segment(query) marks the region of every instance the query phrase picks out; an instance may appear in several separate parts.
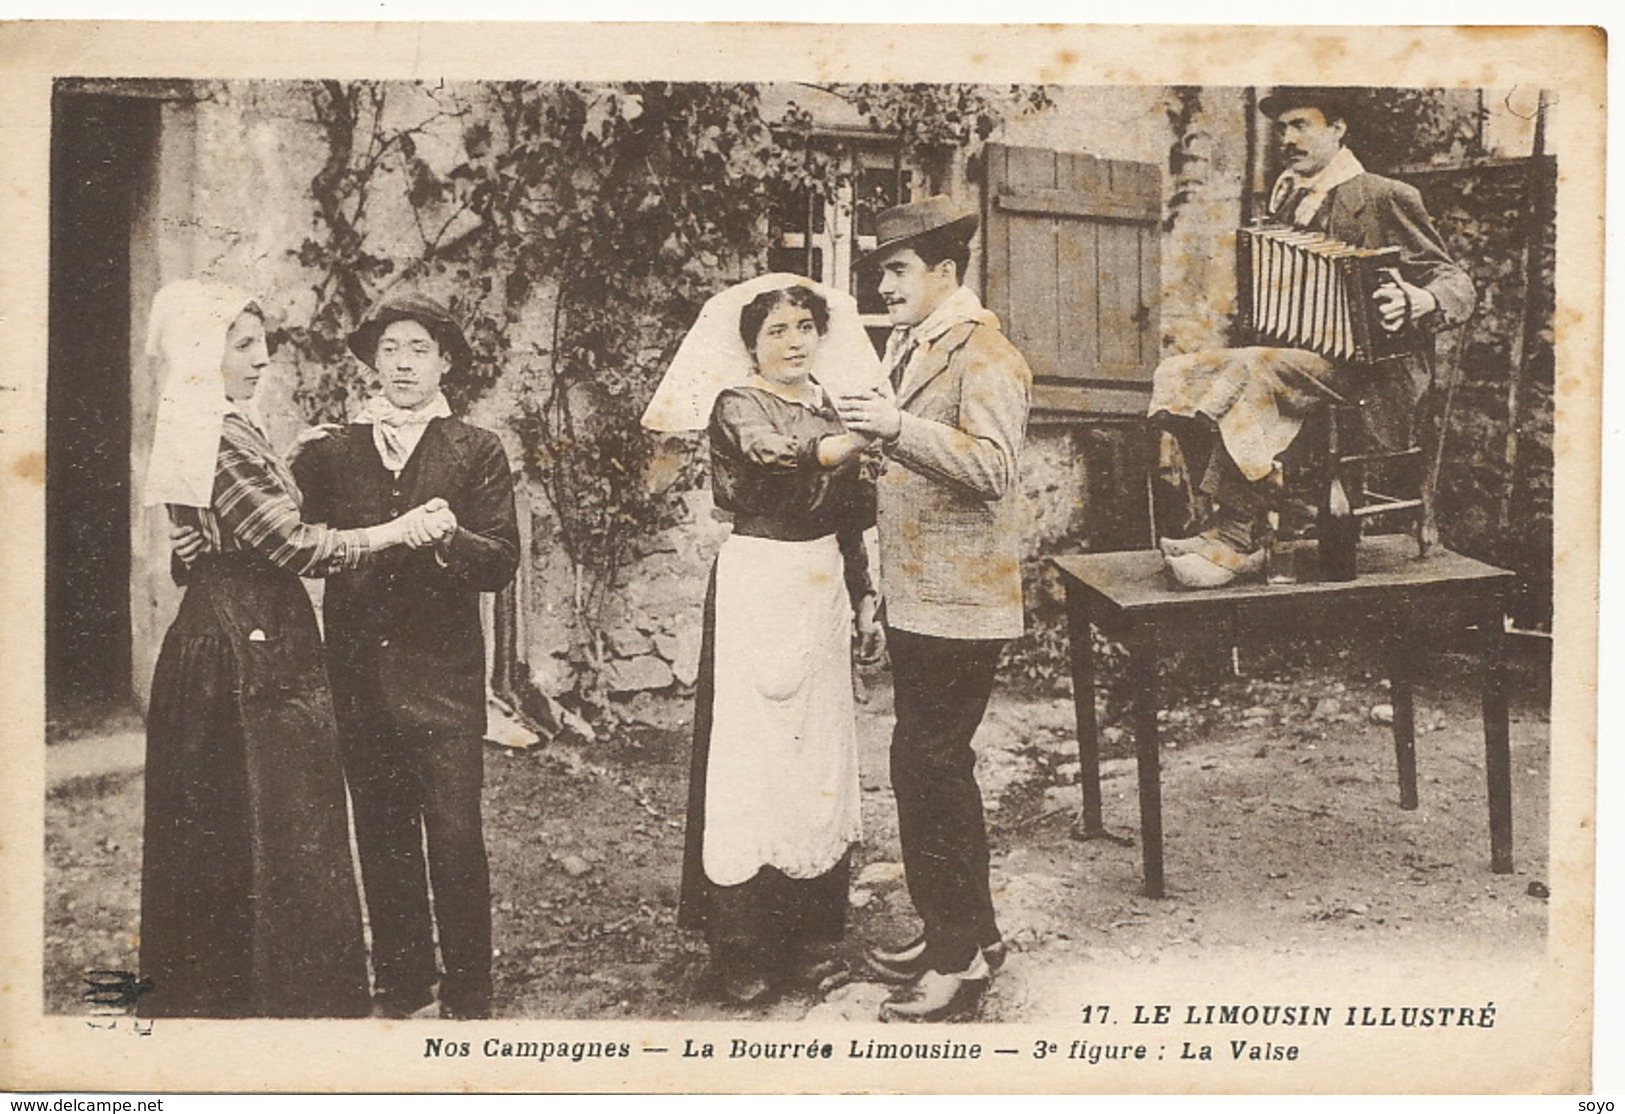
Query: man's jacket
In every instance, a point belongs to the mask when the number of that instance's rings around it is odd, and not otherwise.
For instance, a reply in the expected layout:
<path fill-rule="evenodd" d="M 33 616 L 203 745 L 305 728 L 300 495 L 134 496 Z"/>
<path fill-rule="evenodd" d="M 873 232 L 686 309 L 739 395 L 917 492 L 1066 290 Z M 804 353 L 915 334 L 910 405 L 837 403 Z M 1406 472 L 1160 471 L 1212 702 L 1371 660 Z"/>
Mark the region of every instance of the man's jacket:
<path fill-rule="evenodd" d="M 1361 248 L 1399 247 L 1401 254 L 1401 274 L 1409 283 L 1427 289 L 1438 302 L 1438 310 L 1420 323 L 1429 332 L 1461 324 L 1471 315 L 1477 298 L 1471 278 L 1450 257 L 1414 186 L 1365 171 L 1333 189 L 1309 226 L 1343 242 Z M 1366 418 L 1368 429 L 1391 448 L 1404 445 L 1413 407 L 1431 383 L 1428 362 L 1419 358 L 1409 358 L 1378 367 L 1368 393 Z"/>
<path fill-rule="evenodd" d="M 341 729 L 347 733 L 387 729 L 441 735 L 481 735 L 486 729 L 485 661 L 479 593 L 503 589 L 516 573 L 519 549 L 511 473 L 501 443 L 494 434 L 451 417 L 432 420 L 398 479 L 381 463 L 369 425 L 353 425 L 307 446 L 294 463 L 294 474 L 305 496 L 304 517 L 342 529 L 381 524 L 436 497 L 446 499 L 459 525 L 446 550 L 400 548 L 380 555 L 365 567 L 328 578 L 323 609 L 329 671 Z"/>
<path fill-rule="evenodd" d="M 1017 468 L 1029 413 L 1032 375 L 1023 357 L 1002 333 L 996 317 L 963 288 L 954 298 L 961 311 L 926 322 L 897 390 L 903 419 L 900 434 L 889 446 L 876 490 L 882 590 L 888 624 L 914 633 L 959 639 L 1008 639 L 1024 630 L 1020 557 L 1023 529 Z"/>

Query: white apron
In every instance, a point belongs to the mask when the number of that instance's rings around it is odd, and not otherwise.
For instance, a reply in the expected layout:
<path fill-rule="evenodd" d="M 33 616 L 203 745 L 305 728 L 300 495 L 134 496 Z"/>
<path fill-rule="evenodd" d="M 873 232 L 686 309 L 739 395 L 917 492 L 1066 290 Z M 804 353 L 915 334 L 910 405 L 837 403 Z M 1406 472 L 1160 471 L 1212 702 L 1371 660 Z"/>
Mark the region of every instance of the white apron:
<path fill-rule="evenodd" d="M 727 538 L 717 559 L 715 603 L 714 709 L 706 781 L 703 863 L 706 876 L 716 885 L 731 886 L 748 881 L 765 865 L 798 879 L 813 879 L 832 869 L 861 834 L 858 773 L 850 660 L 851 613 L 836 536 L 797 542 L 736 535 Z"/>

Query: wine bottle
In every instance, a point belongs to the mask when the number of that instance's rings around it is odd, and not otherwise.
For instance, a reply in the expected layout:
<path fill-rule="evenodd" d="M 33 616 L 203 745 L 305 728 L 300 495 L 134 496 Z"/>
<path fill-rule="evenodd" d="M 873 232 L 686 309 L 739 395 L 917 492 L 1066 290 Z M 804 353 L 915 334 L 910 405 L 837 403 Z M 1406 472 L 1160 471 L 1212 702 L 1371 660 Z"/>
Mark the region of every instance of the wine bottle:
<path fill-rule="evenodd" d="M 1325 581 L 1353 581 L 1356 576 L 1356 548 L 1361 526 L 1335 467 L 1317 516 L 1317 543 L 1321 579 Z"/>

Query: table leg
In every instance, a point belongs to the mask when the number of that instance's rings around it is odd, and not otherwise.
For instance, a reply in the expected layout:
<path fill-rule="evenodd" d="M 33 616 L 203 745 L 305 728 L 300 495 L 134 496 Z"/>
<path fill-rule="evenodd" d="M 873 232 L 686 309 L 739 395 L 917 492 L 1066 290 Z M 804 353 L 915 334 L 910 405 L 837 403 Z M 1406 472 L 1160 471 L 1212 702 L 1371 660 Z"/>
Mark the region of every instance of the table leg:
<path fill-rule="evenodd" d="M 1157 683 L 1157 639 L 1155 629 L 1148 626 L 1135 631 L 1129 641 L 1130 668 L 1129 674 L 1133 695 L 1134 728 L 1137 757 L 1140 814 L 1146 894 L 1152 897 L 1165 896 L 1164 877 L 1162 815 L 1160 784 L 1160 748 L 1157 723 L 1158 702 Z"/>
<path fill-rule="evenodd" d="M 1505 688 L 1504 657 L 1505 641 L 1503 600 L 1497 593 L 1482 608 L 1479 622 L 1483 671 L 1482 699 L 1491 844 L 1491 870 L 1496 873 L 1511 873 L 1513 869 L 1512 843 L 1513 839 L 1508 699 Z"/>
<path fill-rule="evenodd" d="M 1418 808 L 1413 682 L 1414 656 L 1410 610 L 1403 608 L 1389 615 L 1386 622 L 1385 645 L 1390 685 L 1390 700 L 1393 711 L 1393 734 L 1400 791 L 1400 807 L 1409 811 Z"/>
<path fill-rule="evenodd" d="M 1095 700 L 1095 676 L 1091 622 L 1085 593 L 1068 585 L 1066 599 L 1073 694 L 1080 763 L 1079 779 L 1082 791 L 1082 812 L 1073 832 L 1074 839 L 1090 839 L 1105 836 L 1100 777 L 1100 755 Z"/>

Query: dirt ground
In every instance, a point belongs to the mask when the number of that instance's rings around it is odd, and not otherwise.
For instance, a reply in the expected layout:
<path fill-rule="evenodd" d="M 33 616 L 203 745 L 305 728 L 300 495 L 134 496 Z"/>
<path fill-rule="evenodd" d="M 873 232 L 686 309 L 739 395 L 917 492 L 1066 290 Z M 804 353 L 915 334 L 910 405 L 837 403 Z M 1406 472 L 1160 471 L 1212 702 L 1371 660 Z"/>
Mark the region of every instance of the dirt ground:
<path fill-rule="evenodd" d="M 978 738 L 979 772 L 989 818 L 995 903 L 1012 956 L 982 1005 L 983 1020 L 1035 1020 L 1063 1007 L 1055 998 L 1061 974 L 1088 965 L 1237 957 L 1250 961 L 1332 956 L 1373 946 L 1421 955 L 1483 948 L 1534 956 L 1543 948 L 1547 922 L 1548 686 L 1539 643 L 1522 640 L 1509 669 L 1516 873 L 1490 874 L 1478 679 L 1471 656 L 1445 645 L 1425 652 L 1416 692 L 1421 808 L 1400 811 L 1390 730 L 1379 721 L 1387 687 L 1375 654 L 1330 638 L 1241 662 L 1199 649 L 1172 663 L 1164 680 L 1164 801 L 1168 897 L 1143 897 L 1134 764 L 1115 698 L 1103 702 L 1105 823 L 1126 841 L 1073 839 L 1078 765 L 1070 695 L 1000 688 Z M 506 1017 L 723 1019 L 742 1015 L 716 1002 L 700 938 L 674 928 L 688 755 L 687 702 L 652 707 L 658 724 L 629 727 L 599 744 L 487 750 L 485 808 L 494 882 L 497 1013 Z M 141 830 L 140 723 L 127 714 L 74 730 L 49 748 L 46 847 L 45 1001 L 48 1012 L 84 1012 L 82 972 L 90 968 L 135 970 Z M 886 760 L 891 698 L 883 676 L 870 678 L 860 715 L 865 841 L 857 856 L 848 941 L 854 959 L 868 943 L 910 935 L 915 925 L 901 872 Z M 792 995 L 743 1015 L 780 1020 L 871 1019 L 887 988 L 859 981 L 822 999 Z"/>

